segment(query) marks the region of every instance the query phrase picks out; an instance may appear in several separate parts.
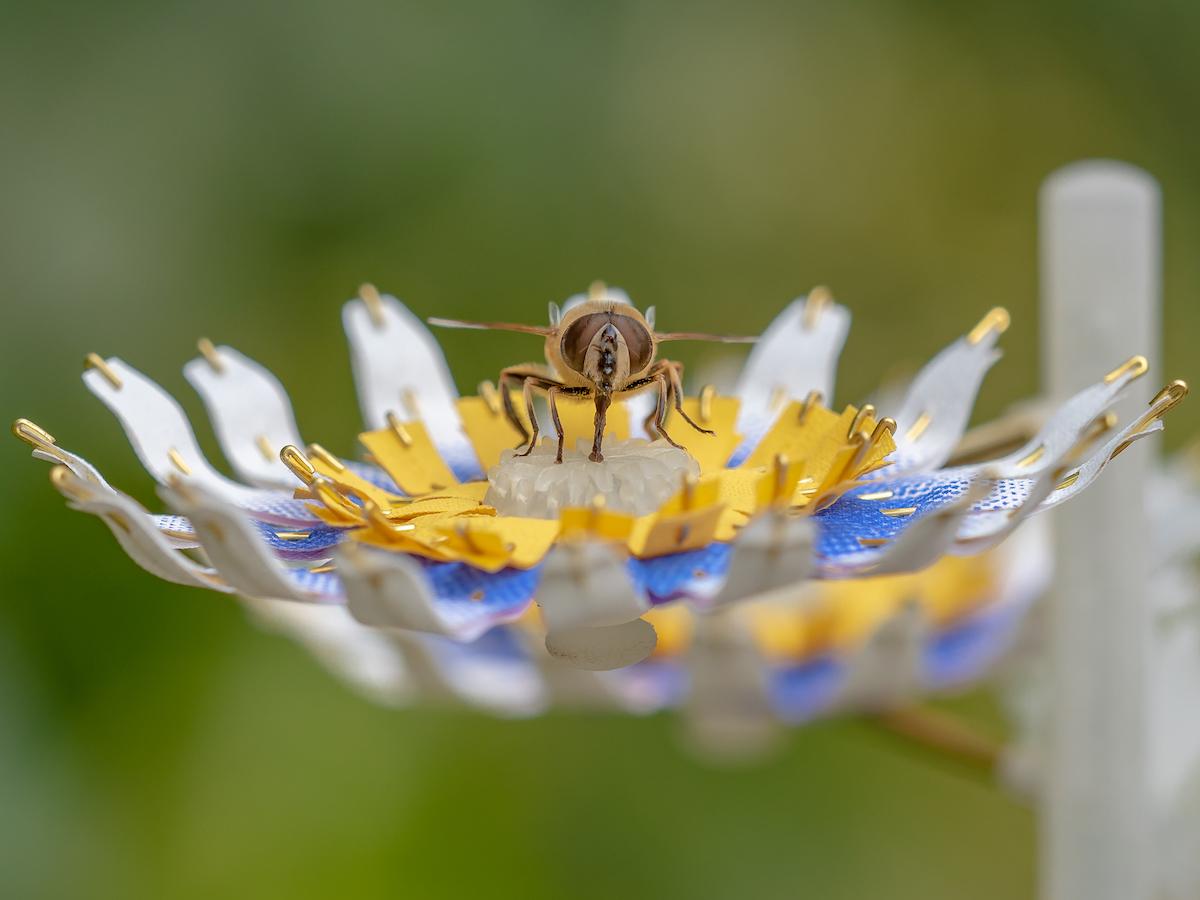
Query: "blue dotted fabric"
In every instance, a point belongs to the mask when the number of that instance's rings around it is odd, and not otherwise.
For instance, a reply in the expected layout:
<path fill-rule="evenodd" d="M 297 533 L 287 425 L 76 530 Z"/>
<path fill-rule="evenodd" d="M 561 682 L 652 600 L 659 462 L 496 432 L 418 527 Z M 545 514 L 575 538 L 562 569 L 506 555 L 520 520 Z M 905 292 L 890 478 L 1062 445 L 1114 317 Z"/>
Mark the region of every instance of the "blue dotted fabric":
<path fill-rule="evenodd" d="M 238 504 L 250 517 L 270 522 L 303 526 L 320 521 L 309 509 L 305 502 L 294 499 L 283 493 L 273 494 L 268 491 L 258 491 L 253 499 L 248 498 Z"/>
<path fill-rule="evenodd" d="M 733 550 L 731 544 L 713 543 L 704 548 L 647 559 L 631 558 L 627 564 L 627 570 L 634 587 L 645 594 L 653 605 L 660 604 L 701 593 L 714 579 L 723 577 L 728 571 Z"/>
<path fill-rule="evenodd" d="M 848 492 L 832 505 L 812 516 L 818 531 L 816 551 L 819 556 L 830 558 L 863 554 L 864 548 L 858 539 L 894 539 L 916 519 L 961 497 L 968 487 L 966 479 L 950 479 L 907 478 L 871 482 Z M 882 509 L 917 506 L 911 517 L 893 517 L 884 515 Z M 891 489 L 895 494 L 886 500 L 860 500 L 857 495 Z"/>
<path fill-rule="evenodd" d="M 847 669 L 844 661 L 832 655 L 822 655 L 795 665 L 780 667 L 771 672 L 769 686 L 770 698 L 778 716 L 788 723 L 797 724 L 808 721 L 828 710 L 836 698 L 845 680 Z"/>
<path fill-rule="evenodd" d="M 335 572 L 313 573 L 304 567 L 285 570 L 288 576 L 298 589 L 313 596 L 317 600 L 327 602 L 344 603 L 346 598 L 343 584 Z"/>
<path fill-rule="evenodd" d="M 959 686 L 975 680 L 984 673 L 1010 649 L 1017 636 L 1022 621 L 1029 607 L 1029 602 L 985 606 L 936 635 L 928 644 L 923 655 L 924 678 L 927 686 L 933 689 L 944 689 Z"/>
<path fill-rule="evenodd" d="M 832 505 L 812 517 L 818 529 L 817 554 L 826 560 L 875 552 L 860 543 L 859 538 L 892 540 L 918 519 L 961 498 L 972 482 L 969 474 L 958 475 L 947 473 L 939 476 L 911 476 L 877 480 L 859 486 L 848 492 Z M 972 512 L 990 512 L 1016 509 L 1026 501 L 1035 482 L 1032 478 L 999 479 L 989 494 L 972 507 Z M 916 506 L 915 512 L 908 516 L 892 517 L 883 514 L 884 509 Z M 861 500 L 859 495 L 890 490 L 894 495 L 884 500 Z"/>
<path fill-rule="evenodd" d="M 437 609 L 451 627 L 462 627 L 484 620 L 494 621 L 519 615 L 533 599 L 541 574 L 541 566 L 527 570 L 508 568 L 495 573 L 489 573 L 462 563 L 419 560 L 428 579 Z"/>
<path fill-rule="evenodd" d="M 278 537 L 277 532 L 289 530 L 258 521 L 253 521 L 254 525 L 259 532 L 262 539 L 277 557 L 287 560 L 307 560 L 328 558 L 332 552 L 332 548 L 344 539 L 346 530 L 325 526 L 302 529 L 310 533 L 307 538 L 300 540 L 286 540 Z"/>

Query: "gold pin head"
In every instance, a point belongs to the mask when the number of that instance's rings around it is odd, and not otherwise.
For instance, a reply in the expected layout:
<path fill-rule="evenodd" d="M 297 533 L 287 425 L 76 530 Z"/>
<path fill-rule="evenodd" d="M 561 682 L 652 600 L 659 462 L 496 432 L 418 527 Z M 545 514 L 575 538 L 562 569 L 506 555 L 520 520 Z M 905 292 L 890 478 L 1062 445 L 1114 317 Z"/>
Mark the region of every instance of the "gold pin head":
<path fill-rule="evenodd" d="M 122 381 L 105 360 L 96 353 L 88 353 L 85 358 L 84 363 L 85 370 L 90 369 L 94 369 L 100 372 L 103 377 L 107 380 L 114 389 L 119 390 L 124 386 Z"/>
<path fill-rule="evenodd" d="M 11 429 L 14 436 L 37 449 L 43 449 L 56 443 L 55 438 L 49 433 L 31 421 L 25 418 L 18 418 L 13 422 Z"/>
<path fill-rule="evenodd" d="M 390 428 L 405 448 L 413 446 L 414 440 L 411 434 L 394 412 L 388 411 L 386 414 L 386 420 Z"/>
<path fill-rule="evenodd" d="M 279 457 L 286 467 L 306 485 L 312 486 L 318 477 L 318 473 L 309 460 L 300 449 L 290 444 L 284 446 L 279 453 Z"/>
<path fill-rule="evenodd" d="M 988 312 L 972 330 L 967 334 L 967 342 L 972 345 L 977 345 L 994 332 L 998 335 L 1004 333 L 1008 328 L 1011 322 L 1011 316 L 1004 307 L 995 307 Z"/>
<path fill-rule="evenodd" d="M 817 325 L 824 310 L 833 303 L 831 291 L 826 286 L 816 286 L 809 291 L 805 303 L 803 321 L 805 330 L 811 330 Z"/>
<path fill-rule="evenodd" d="M 1148 371 L 1148 362 L 1145 356 L 1135 355 L 1105 375 L 1103 380 L 1105 384 L 1110 384 L 1122 377 L 1127 376 L 1131 379 L 1139 377 Z"/>
<path fill-rule="evenodd" d="M 206 337 L 203 337 L 198 340 L 197 345 L 199 351 L 212 369 L 218 374 L 224 373 L 226 367 L 224 362 L 219 355 L 211 340 Z"/>
<path fill-rule="evenodd" d="M 849 427 L 847 437 L 852 437 L 860 431 L 866 419 L 874 417 L 876 410 L 872 404 L 866 403 L 858 410 Z"/>
<path fill-rule="evenodd" d="M 699 396 L 698 412 L 701 423 L 706 424 L 711 421 L 713 402 L 716 392 L 715 386 L 708 384 L 702 387 Z"/>
<path fill-rule="evenodd" d="M 382 328 L 385 324 L 384 309 L 381 297 L 375 286 L 369 283 L 363 283 L 359 289 L 359 297 L 363 300 L 373 324 L 378 328 Z"/>

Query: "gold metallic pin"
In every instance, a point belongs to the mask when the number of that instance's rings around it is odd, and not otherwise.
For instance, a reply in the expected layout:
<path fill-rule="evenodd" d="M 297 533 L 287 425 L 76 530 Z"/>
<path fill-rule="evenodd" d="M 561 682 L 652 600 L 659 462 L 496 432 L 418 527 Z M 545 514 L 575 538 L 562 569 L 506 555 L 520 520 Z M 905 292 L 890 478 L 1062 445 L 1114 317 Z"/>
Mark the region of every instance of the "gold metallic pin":
<path fill-rule="evenodd" d="M 410 387 L 404 387 L 401 391 L 401 403 L 403 407 L 408 415 L 409 419 L 420 419 L 420 410 L 417 393 Z"/>
<path fill-rule="evenodd" d="M 363 301 L 370 317 L 376 328 L 383 328 L 386 322 L 384 314 L 384 309 L 381 297 L 375 286 L 369 283 L 363 283 L 359 289 L 359 296 Z"/>
<path fill-rule="evenodd" d="M 260 434 L 255 437 L 255 443 L 265 460 L 270 461 L 276 459 L 276 454 L 266 435 Z"/>
<path fill-rule="evenodd" d="M 11 426 L 12 433 L 19 439 L 35 448 L 42 449 L 55 445 L 55 438 L 49 433 L 28 419 L 24 418 L 17 418 Z"/>
<path fill-rule="evenodd" d="M 883 490 L 875 492 L 861 494 L 855 499 L 866 501 L 874 501 L 890 499 L 894 496 L 893 490 Z"/>
<path fill-rule="evenodd" d="M 701 423 L 706 424 L 711 421 L 713 402 L 716 391 L 715 387 L 710 384 L 706 384 L 701 388 L 698 401 L 698 412 Z"/>
<path fill-rule="evenodd" d="M 905 434 L 907 441 L 916 441 L 925 433 L 932 420 L 931 415 L 927 412 L 922 412 L 908 429 Z"/>
<path fill-rule="evenodd" d="M 1010 314 L 1004 307 L 995 307 L 987 313 L 973 329 L 967 334 L 967 342 L 972 345 L 977 345 L 992 333 L 1001 334 L 1007 330 L 1011 322 Z"/>
<path fill-rule="evenodd" d="M 413 446 L 414 440 L 411 434 L 394 412 L 390 411 L 386 413 L 386 418 L 388 425 L 404 447 L 408 448 Z"/>
<path fill-rule="evenodd" d="M 318 459 L 336 471 L 340 472 L 345 470 L 345 466 L 340 459 L 319 444 L 315 443 L 310 443 L 308 449 L 309 455 L 314 458 Z"/>
<path fill-rule="evenodd" d="M 818 390 L 810 390 L 802 403 L 797 416 L 797 424 L 803 424 L 813 408 L 820 405 L 823 401 L 823 394 Z"/>
<path fill-rule="evenodd" d="M 212 341 L 206 337 L 203 337 L 198 340 L 197 345 L 199 351 L 212 369 L 218 374 L 222 374 L 225 370 L 225 363 L 220 357 Z"/>
<path fill-rule="evenodd" d="M 105 360 L 96 353 L 88 353 L 83 364 L 85 369 L 96 369 L 110 384 L 115 390 L 120 390 L 123 385 L 122 381 Z"/>
<path fill-rule="evenodd" d="M 478 393 L 483 399 L 489 411 L 494 415 L 499 415 L 501 412 L 501 398 L 495 385 L 490 381 L 485 380 L 478 385 Z"/>
<path fill-rule="evenodd" d="M 1148 362 L 1145 356 L 1135 355 L 1105 375 L 1103 380 L 1105 384 L 1110 384 L 1122 377 L 1128 375 L 1131 379 L 1139 377 L 1148 371 Z"/>
<path fill-rule="evenodd" d="M 867 418 L 874 417 L 876 410 L 872 404 L 866 403 L 858 410 L 849 427 L 847 436 L 848 438 L 859 432 L 864 423 Z"/>
<path fill-rule="evenodd" d="M 682 475 L 681 500 L 681 510 L 688 511 L 692 510 L 695 500 L 695 493 L 698 481 L 695 475 L 686 472 Z"/>
<path fill-rule="evenodd" d="M 1056 486 L 1054 490 L 1063 490 L 1071 486 L 1077 482 L 1080 476 L 1080 471 L 1077 470 L 1059 482 Z"/>
<path fill-rule="evenodd" d="M 309 460 L 300 449 L 290 444 L 284 446 L 279 453 L 279 457 L 283 464 L 306 485 L 312 486 L 319 475 Z"/>
<path fill-rule="evenodd" d="M 1041 444 L 1032 451 L 1020 459 L 1015 465 L 1019 468 L 1026 468 L 1036 463 L 1044 456 L 1046 449 L 1044 444 Z"/>
<path fill-rule="evenodd" d="M 803 325 L 806 330 L 811 330 L 817 325 L 823 312 L 833 301 L 832 294 L 826 286 L 816 286 L 809 291 L 806 299 L 803 314 Z"/>
<path fill-rule="evenodd" d="M 186 476 L 191 475 L 191 470 L 179 451 L 174 446 L 168 449 L 168 457 L 170 461 L 180 473 Z"/>

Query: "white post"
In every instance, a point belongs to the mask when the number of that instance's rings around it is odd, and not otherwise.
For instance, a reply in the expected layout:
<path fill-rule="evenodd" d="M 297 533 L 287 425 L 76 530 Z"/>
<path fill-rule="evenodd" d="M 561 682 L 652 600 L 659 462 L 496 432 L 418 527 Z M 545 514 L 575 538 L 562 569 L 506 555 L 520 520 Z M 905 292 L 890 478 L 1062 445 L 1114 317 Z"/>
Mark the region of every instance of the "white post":
<path fill-rule="evenodd" d="M 1056 575 L 1050 618 L 1051 709 L 1049 713 L 1050 743 L 1041 801 L 1041 895 L 1044 900 L 1149 900 L 1154 895 L 1148 767 L 1149 715 L 1148 674 L 1153 608 L 1147 596 L 1147 528 L 1143 489 L 1152 454 L 1144 446 L 1122 456 L 1089 491 L 1055 511 Z M 1046 179 L 1040 194 L 1040 240 L 1043 376 L 1048 395 L 1060 401 L 1137 352 L 1146 355 L 1154 366 L 1160 359 L 1160 194 L 1156 182 L 1142 170 L 1112 161 L 1084 161 L 1063 168 Z M 1134 386 L 1133 402 L 1120 410 L 1122 422 L 1164 382 L 1156 368 Z"/>

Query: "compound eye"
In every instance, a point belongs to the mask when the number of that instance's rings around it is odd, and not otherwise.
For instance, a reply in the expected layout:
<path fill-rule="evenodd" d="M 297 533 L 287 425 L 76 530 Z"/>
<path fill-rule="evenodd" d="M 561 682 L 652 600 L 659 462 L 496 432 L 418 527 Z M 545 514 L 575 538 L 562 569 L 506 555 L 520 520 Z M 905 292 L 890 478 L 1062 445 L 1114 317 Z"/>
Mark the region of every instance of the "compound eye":
<path fill-rule="evenodd" d="M 637 374 L 647 368 L 652 361 L 654 349 L 653 337 L 649 330 L 633 317 L 621 315 L 616 315 L 612 321 L 623 337 L 629 354 L 631 375 Z"/>
<path fill-rule="evenodd" d="M 583 373 L 588 347 L 596 334 L 610 319 L 608 313 L 594 313 L 580 317 L 569 325 L 565 330 L 560 341 L 560 352 L 567 365 L 575 372 Z"/>

